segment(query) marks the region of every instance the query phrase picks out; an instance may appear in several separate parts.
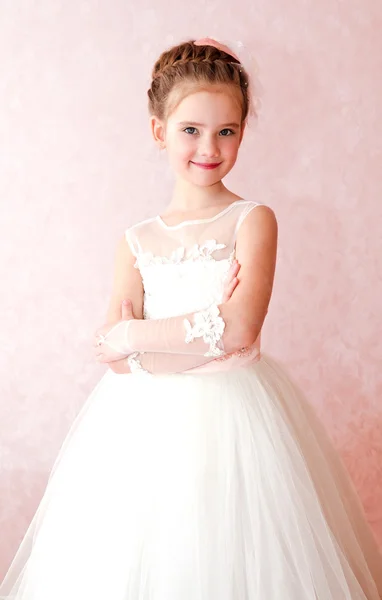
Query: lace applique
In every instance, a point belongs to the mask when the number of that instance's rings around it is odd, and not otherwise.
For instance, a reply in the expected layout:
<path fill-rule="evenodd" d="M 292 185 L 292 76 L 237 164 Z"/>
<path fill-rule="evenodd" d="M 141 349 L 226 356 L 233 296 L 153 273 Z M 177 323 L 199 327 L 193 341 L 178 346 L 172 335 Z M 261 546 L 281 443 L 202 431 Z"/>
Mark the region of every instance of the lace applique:
<path fill-rule="evenodd" d="M 212 356 L 220 356 L 224 354 L 224 352 L 215 346 L 222 336 L 225 328 L 225 323 L 220 314 L 219 308 L 215 303 L 206 310 L 198 312 L 194 314 L 194 326 L 191 326 L 190 322 L 186 319 L 184 319 L 184 323 L 186 330 L 185 342 L 188 343 L 192 342 L 195 338 L 202 337 L 204 342 L 210 345 L 209 351 L 203 355 L 207 357 Z"/>
<path fill-rule="evenodd" d="M 151 252 L 146 252 L 139 255 L 134 265 L 135 268 L 145 267 L 154 264 L 178 264 L 187 262 L 206 261 L 215 260 L 212 255 L 212 253 L 218 250 L 226 248 L 226 244 L 219 244 L 215 239 L 211 239 L 200 245 L 196 244 L 188 249 L 182 246 L 173 251 L 169 258 L 155 255 Z M 229 261 L 232 262 L 234 257 L 235 250 L 233 250 L 229 257 Z"/>
<path fill-rule="evenodd" d="M 126 360 L 130 369 L 130 372 L 133 373 L 139 372 L 142 373 L 149 373 L 149 371 L 145 370 L 142 366 L 138 358 L 137 357 L 141 354 L 143 354 L 143 352 L 134 352 L 128 356 Z"/>

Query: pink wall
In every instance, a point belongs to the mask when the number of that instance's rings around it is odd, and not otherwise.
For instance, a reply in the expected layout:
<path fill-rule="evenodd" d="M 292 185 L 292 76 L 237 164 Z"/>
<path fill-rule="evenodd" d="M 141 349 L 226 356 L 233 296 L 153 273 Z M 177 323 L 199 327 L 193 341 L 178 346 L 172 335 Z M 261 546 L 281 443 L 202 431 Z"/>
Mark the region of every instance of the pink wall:
<path fill-rule="evenodd" d="M 258 127 L 246 135 L 237 164 L 226 182 L 236 193 L 271 205 L 279 218 L 279 259 L 273 298 L 263 332 L 263 349 L 279 358 L 304 388 L 326 424 L 352 475 L 375 533 L 382 546 L 382 449 L 380 304 L 382 296 L 381 196 L 382 94 L 381 4 L 376 0 L 333 2 L 328 0 L 247 2 L 184 3 L 180 12 L 178 2 L 151 3 L 44 0 L 34 3 L 16 1 L 2 3 L 0 21 L 1 252 L 0 405 L 1 462 L 0 481 L 0 578 L 9 563 L 42 496 L 51 467 L 73 419 L 106 368 L 94 362 L 90 345 L 94 329 L 103 323 L 109 297 L 115 244 L 122 231 L 134 222 L 162 211 L 171 193 L 171 173 L 151 141 L 146 110 L 146 92 L 154 59 L 167 45 L 193 36 L 248 41 L 260 64 L 263 106 Z"/>

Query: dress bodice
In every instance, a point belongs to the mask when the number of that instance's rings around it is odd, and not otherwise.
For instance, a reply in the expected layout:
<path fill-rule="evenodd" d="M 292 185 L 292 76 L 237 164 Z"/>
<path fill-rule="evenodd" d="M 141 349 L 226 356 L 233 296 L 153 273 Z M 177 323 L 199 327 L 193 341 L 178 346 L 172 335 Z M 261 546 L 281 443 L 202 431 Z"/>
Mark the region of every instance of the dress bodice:
<path fill-rule="evenodd" d="M 155 319 L 181 315 L 205 309 L 214 303 L 221 304 L 224 288 L 225 278 L 235 257 L 236 237 L 240 226 L 247 214 L 260 203 L 244 200 L 235 201 L 212 218 L 185 221 L 175 226 L 167 225 L 159 216 L 140 222 L 127 230 L 125 234 L 131 250 L 136 259 L 135 266 L 141 273 L 144 291 L 144 318 Z"/>

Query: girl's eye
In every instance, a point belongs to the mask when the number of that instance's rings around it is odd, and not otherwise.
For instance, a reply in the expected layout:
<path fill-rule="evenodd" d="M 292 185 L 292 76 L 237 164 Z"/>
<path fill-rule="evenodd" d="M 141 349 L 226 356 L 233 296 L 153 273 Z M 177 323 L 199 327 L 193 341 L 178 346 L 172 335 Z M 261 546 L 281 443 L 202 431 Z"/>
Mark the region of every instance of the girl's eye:
<path fill-rule="evenodd" d="M 234 135 L 235 132 L 233 130 L 229 129 L 224 129 L 219 133 L 226 132 L 230 132 L 230 135 Z M 227 135 L 223 135 L 223 137 L 227 137 Z"/>
<path fill-rule="evenodd" d="M 228 137 L 229 135 L 233 135 L 236 133 L 232 130 L 227 128 L 220 131 L 222 132 L 219 133 L 225 132 L 229 132 L 229 134 L 228 136 L 224 134 L 223 133 L 223 137 Z M 189 126 L 191 127 L 188 127 L 183 130 L 184 132 L 188 132 L 188 130 L 192 130 L 197 131 L 195 127 Z M 191 134 L 192 136 L 192 133 Z"/>

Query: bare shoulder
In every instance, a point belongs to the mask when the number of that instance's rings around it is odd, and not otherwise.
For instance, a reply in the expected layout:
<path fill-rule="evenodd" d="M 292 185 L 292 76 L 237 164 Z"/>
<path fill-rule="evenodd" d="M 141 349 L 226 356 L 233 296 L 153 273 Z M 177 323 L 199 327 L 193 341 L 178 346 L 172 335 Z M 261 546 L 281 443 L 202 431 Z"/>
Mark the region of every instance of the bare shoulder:
<path fill-rule="evenodd" d="M 115 257 L 117 262 L 126 262 L 131 265 L 133 265 L 136 259 L 127 235 L 126 232 L 118 239 L 115 250 Z"/>
<path fill-rule="evenodd" d="M 237 235 L 237 245 L 239 246 L 243 243 L 253 245 L 253 244 L 258 245 L 267 242 L 271 244 L 277 244 L 278 226 L 276 215 L 272 208 L 266 205 L 260 204 L 253 204 L 252 208 L 250 209 L 241 223 Z"/>

